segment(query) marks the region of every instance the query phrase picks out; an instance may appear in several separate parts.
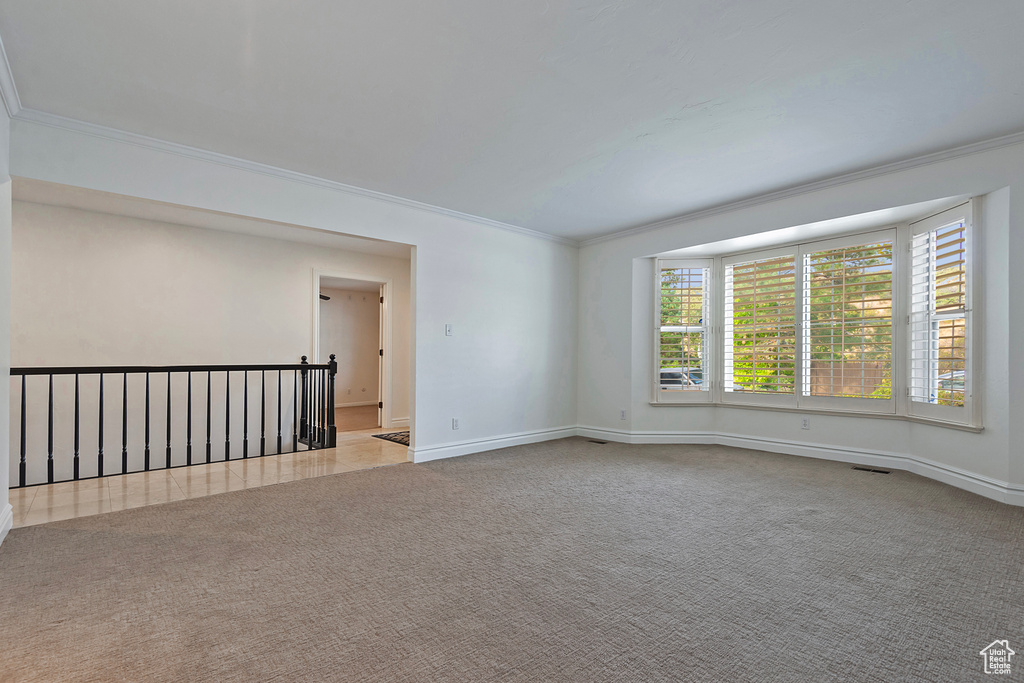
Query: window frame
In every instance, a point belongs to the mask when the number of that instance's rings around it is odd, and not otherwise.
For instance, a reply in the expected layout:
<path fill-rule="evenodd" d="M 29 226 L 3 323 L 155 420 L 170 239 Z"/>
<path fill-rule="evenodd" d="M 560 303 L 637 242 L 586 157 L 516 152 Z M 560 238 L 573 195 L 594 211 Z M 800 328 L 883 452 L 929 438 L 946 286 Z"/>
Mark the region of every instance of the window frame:
<path fill-rule="evenodd" d="M 652 369 L 652 405 L 714 405 L 733 407 L 902 419 L 973 431 L 983 430 L 980 397 L 980 380 L 982 332 L 979 327 L 984 302 L 978 290 L 983 266 L 977 246 L 980 240 L 978 225 L 980 200 L 973 198 L 935 214 L 909 222 L 846 232 L 839 235 L 793 241 L 762 249 L 688 259 L 654 257 L 654 311 L 655 315 Z M 805 255 L 845 246 L 866 245 L 889 240 L 893 244 L 892 335 L 891 394 L 889 399 L 828 396 L 804 396 L 805 351 L 804 346 L 804 303 Z M 957 212 L 964 217 L 966 229 L 966 326 L 965 393 L 964 406 L 944 406 L 912 401 L 910 395 L 911 353 L 912 240 L 914 235 L 955 223 L 947 218 Z M 796 349 L 795 390 L 793 394 L 776 395 L 725 391 L 726 337 L 725 330 L 726 266 L 781 256 L 793 253 L 795 261 L 795 320 Z M 710 391 L 673 392 L 689 396 L 671 398 L 660 395 L 660 265 L 668 263 L 709 267 L 709 286 L 705 340 L 706 354 L 703 378 Z"/>
<path fill-rule="evenodd" d="M 652 356 L 652 403 L 661 404 L 707 404 L 713 401 L 713 384 L 710 376 L 714 374 L 715 360 L 717 356 L 714 329 L 713 299 L 716 276 L 714 259 L 656 259 L 654 261 L 653 284 L 654 309 Z M 661 351 L 661 271 L 670 268 L 705 269 L 703 323 L 702 327 L 704 355 L 702 371 L 702 382 L 705 388 L 687 391 L 662 390 L 661 385 L 660 367 Z"/>
<path fill-rule="evenodd" d="M 908 416 L 958 424 L 980 425 L 976 397 L 978 345 L 980 340 L 975 322 L 975 300 L 977 260 L 974 214 L 976 201 L 972 200 L 909 224 L 907 231 L 906 257 L 908 265 L 912 266 L 913 237 L 963 221 L 965 233 L 965 274 L 964 281 L 966 285 L 964 315 L 965 327 L 965 385 L 963 406 L 948 406 L 913 400 L 910 384 L 910 375 L 913 358 L 913 323 L 911 305 L 912 271 L 907 279 L 905 351 L 907 385 L 905 395 L 906 412 Z M 945 315 L 938 319 L 951 319 Z"/>
<path fill-rule="evenodd" d="M 900 354 L 896 336 L 899 325 L 899 283 L 902 273 L 899 266 L 898 247 L 898 227 L 848 235 L 840 237 L 802 243 L 799 249 L 800 303 L 800 318 L 797 324 L 799 338 L 798 351 L 801 384 L 798 390 L 798 407 L 803 408 L 890 414 L 896 414 L 898 390 L 895 379 L 901 372 L 898 361 Z M 803 394 L 804 374 L 810 362 L 804 344 L 806 333 L 804 314 L 806 295 L 802 288 L 806 277 L 806 257 L 813 253 L 846 247 L 867 245 L 889 241 L 892 245 L 892 294 L 890 360 L 891 367 L 890 396 L 887 400 L 857 397 L 817 396 Z"/>
<path fill-rule="evenodd" d="M 712 296 L 717 293 L 719 318 L 722 322 L 720 343 L 716 343 L 716 349 L 719 349 L 720 362 L 716 367 L 718 372 L 715 384 L 719 387 L 719 401 L 724 404 L 749 405 L 763 405 L 797 408 L 797 396 L 801 382 L 799 351 L 799 336 L 797 328 L 794 328 L 795 349 L 794 364 L 794 392 L 790 394 L 779 394 L 727 391 L 725 386 L 726 380 L 726 355 L 725 346 L 730 336 L 725 330 L 726 318 L 726 295 L 725 278 L 726 268 L 733 265 L 778 258 L 793 254 L 794 264 L 794 321 L 798 318 L 801 291 L 798 246 L 791 245 L 720 257 L 720 275 L 712 288 Z"/>

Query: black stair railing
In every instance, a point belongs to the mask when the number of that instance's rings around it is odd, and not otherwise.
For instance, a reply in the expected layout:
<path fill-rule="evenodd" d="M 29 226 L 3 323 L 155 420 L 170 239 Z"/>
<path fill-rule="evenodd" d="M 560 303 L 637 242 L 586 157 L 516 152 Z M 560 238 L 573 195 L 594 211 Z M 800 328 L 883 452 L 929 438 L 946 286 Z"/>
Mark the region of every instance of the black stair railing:
<path fill-rule="evenodd" d="M 337 365 L 334 354 L 326 364 L 309 364 L 306 355 L 296 364 L 66 367 L 12 367 L 12 392 L 20 390 L 20 400 L 11 402 L 19 414 L 10 422 L 18 427 L 19 467 L 15 488 L 193 465 L 193 412 L 205 410 L 205 463 L 252 457 L 249 446 L 250 415 L 249 374 L 259 381 L 259 456 L 299 451 L 302 444 L 309 450 L 335 447 L 334 394 Z M 120 467 L 104 461 L 104 436 L 120 412 Z M 163 388 L 163 425 L 155 424 L 158 436 L 162 425 L 165 444 L 151 444 L 154 401 L 158 404 Z M 268 452 L 268 396 L 273 401 L 269 415 L 276 415 L 274 450 Z M 120 397 L 105 391 L 105 378 L 121 375 Z M 232 396 L 231 375 L 241 374 L 241 401 Z M 213 445 L 223 437 L 223 457 L 215 460 Z M 214 416 L 223 411 L 223 434 L 216 433 Z M 241 425 L 241 441 L 232 445 L 231 430 Z M 202 393 L 205 384 L 205 401 L 193 401 L 194 389 Z M 162 445 L 165 458 L 151 458 L 152 446 L 158 454 Z M 95 443 L 94 457 L 89 456 L 88 440 Z M 291 430 L 290 445 L 282 438 Z M 150 386 L 156 381 L 155 396 Z M 268 393 L 268 379 L 274 385 Z"/>

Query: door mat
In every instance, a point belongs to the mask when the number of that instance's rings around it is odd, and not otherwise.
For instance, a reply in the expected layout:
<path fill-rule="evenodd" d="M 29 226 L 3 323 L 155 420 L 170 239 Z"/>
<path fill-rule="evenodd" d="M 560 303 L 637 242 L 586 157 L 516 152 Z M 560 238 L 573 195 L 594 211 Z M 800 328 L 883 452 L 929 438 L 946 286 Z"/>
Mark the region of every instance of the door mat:
<path fill-rule="evenodd" d="M 410 439 L 410 431 L 401 431 L 403 432 L 398 432 L 382 434 L 374 434 L 373 437 L 397 443 L 408 446 Z"/>

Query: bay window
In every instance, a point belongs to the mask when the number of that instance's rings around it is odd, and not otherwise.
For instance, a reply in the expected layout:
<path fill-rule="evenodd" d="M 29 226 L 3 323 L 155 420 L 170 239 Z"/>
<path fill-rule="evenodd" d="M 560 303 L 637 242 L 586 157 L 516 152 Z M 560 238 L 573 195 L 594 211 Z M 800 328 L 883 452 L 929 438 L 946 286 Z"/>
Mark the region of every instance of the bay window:
<path fill-rule="evenodd" d="M 940 214 L 891 228 L 700 261 L 656 260 L 655 403 L 688 403 L 696 401 L 769 407 L 899 415 L 977 426 L 972 404 L 971 250 L 972 201 Z"/>

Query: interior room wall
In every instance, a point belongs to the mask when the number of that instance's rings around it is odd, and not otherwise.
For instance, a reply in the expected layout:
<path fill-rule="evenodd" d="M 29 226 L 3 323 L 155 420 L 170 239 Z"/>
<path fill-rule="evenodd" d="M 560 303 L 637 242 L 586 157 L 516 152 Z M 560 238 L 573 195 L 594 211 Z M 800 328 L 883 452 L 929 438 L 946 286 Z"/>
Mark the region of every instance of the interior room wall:
<path fill-rule="evenodd" d="M 330 231 L 413 244 L 413 349 L 412 389 L 416 398 L 410 407 L 413 424 L 412 457 L 423 460 L 574 434 L 576 418 L 577 247 L 569 244 L 421 207 L 412 202 L 386 200 L 331 184 L 243 164 L 234 164 L 134 138 L 106 137 L 20 120 L 12 125 L 12 172 L 17 176 Z M 453 336 L 445 336 L 445 324 L 452 324 Z M 460 430 L 452 430 L 452 418 L 459 418 Z"/>
<path fill-rule="evenodd" d="M 327 363 L 331 353 L 336 355 L 337 369 L 335 407 L 342 407 L 377 404 L 380 400 L 379 395 L 380 304 L 378 294 L 374 292 L 349 290 L 321 287 L 321 293 L 330 297 L 328 301 L 320 300 L 320 363 Z"/>
<path fill-rule="evenodd" d="M 1024 503 L 1024 437 L 1019 416 L 1024 414 L 1024 396 L 1015 383 L 1024 379 L 1024 354 L 1020 351 L 1021 321 L 1024 316 L 1024 276 L 1010 266 L 1024 257 L 1024 204 L 1024 145 L 1014 144 L 963 155 L 950 153 L 923 165 L 887 169 L 813 191 L 793 193 L 783 198 L 667 224 L 656 229 L 584 244 L 580 254 L 579 383 L 579 424 L 591 434 L 637 442 L 681 442 L 714 440 L 754 448 L 848 460 L 877 456 L 879 462 L 905 467 L 993 497 Z M 980 253 L 978 285 L 984 298 L 981 382 L 984 429 L 980 434 L 895 419 L 813 414 L 810 431 L 800 429 L 800 413 L 704 406 L 671 407 L 651 405 L 651 357 L 654 331 L 652 255 L 674 249 L 917 202 L 965 194 L 985 196 L 979 228 Z"/>
<path fill-rule="evenodd" d="M 342 271 L 393 281 L 393 418 L 408 419 L 411 370 L 409 260 L 15 200 L 13 207 L 12 321 L 11 358 L 15 366 L 67 366 L 296 363 L 312 349 L 313 268 Z M 73 378 L 55 380 L 55 451 L 66 456 L 72 444 Z M 82 377 L 82 442 L 91 454 L 97 437 L 98 377 Z M 33 409 L 28 420 L 29 444 L 46 444 L 45 377 L 31 378 L 27 390 Z M 176 376 L 172 385 L 174 452 L 178 458 L 184 451 L 187 389 L 184 376 Z M 108 378 L 105 426 L 109 446 L 120 450 L 120 377 Z M 153 375 L 151 383 L 154 442 L 162 447 L 165 428 L 166 375 Z M 232 453 L 241 455 L 244 378 L 236 373 L 231 382 Z M 260 420 L 260 374 L 250 373 L 249 421 L 254 439 Z M 141 466 L 141 415 L 133 415 L 129 432 L 130 467 Z M 282 415 L 285 442 L 291 434 L 293 381 L 282 376 Z M 205 427 L 205 377 L 194 378 L 193 422 Z M 276 437 L 277 375 L 266 376 L 271 437 Z M 130 411 L 141 411 L 145 387 L 142 375 L 129 379 Z M 211 378 L 214 415 L 224 415 L 225 379 L 217 375 Z M 213 443 L 224 444 L 225 420 L 213 420 Z M 94 457 L 87 457 L 84 475 L 95 469 Z M 13 399 L 20 402 L 20 387 L 10 383 Z M 5 447 L 20 437 L 12 432 L 4 441 Z M 70 461 L 63 457 L 57 470 L 70 468 Z M 2 469 L 16 475 L 16 461 Z"/>
<path fill-rule="evenodd" d="M 11 286 L 9 274 L 11 270 L 11 181 L 9 173 L 9 143 L 10 121 L 5 106 L 0 106 L 0 387 L 7 387 L 10 381 L 10 300 Z M 9 482 L 7 464 L 10 460 L 9 443 L 9 423 L 10 401 L 9 393 L 0 389 L 0 544 L 13 524 L 8 490 Z"/>

